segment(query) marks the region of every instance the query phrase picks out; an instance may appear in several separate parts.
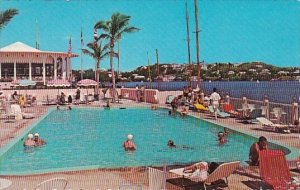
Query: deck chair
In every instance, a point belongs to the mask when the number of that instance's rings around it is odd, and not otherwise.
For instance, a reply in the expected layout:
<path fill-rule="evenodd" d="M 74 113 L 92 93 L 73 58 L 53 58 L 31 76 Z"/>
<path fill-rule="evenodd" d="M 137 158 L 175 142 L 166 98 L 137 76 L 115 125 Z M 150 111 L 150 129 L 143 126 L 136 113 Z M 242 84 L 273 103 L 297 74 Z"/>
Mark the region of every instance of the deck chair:
<path fill-rule="evenodd" d="M 218 117 L 225 118 L 230 117 L 230 114 L 229 114 L 225 112 L 223 112 L 218 109 L 217 110 L 217 115 Z M 211 114 L 214 114 L 214 108 L 212 106 L 208 106 L 208 108 Z"/>
<path fill-rule="evenodd" d="M 242 114 L 239 112 L 235 111 L 233 105 L 226 103 L 228 104 L 224 104 L 223 106 L 224 112 L 229 113 L 231 117 L 238 117 Z"/>
<path fill-rule="evenodd" d="M 168 95 L 166 99 L 166 103 L 165 101 L 166 104 L 171 104 L 171 103 L 175 97 L 176 96 L 170 95 Z"/>
<path fill-rule="evenodd" d="M 68 182 L 66 179 L 62 178 L 51 178 L 53 179 L 46 180 L 40 183 L 36 186 L 35 190 L 54 190 L 52 189 L 59 190 L 65 190 L 66 187 Z"/>
<path fill-rule="evenodd" d="M 264 117 L 259 117 L 255 119 L 257 120 L 263 125 L 263 129 L 272 131 L 277 132 L 281 131 L 289 133 L 291 131 L 288 129 L 288 125 L 275 124 L 271 121 Z"/>
<path fill-rule="evenodd" d="M 257 118 L 260 117 L 261 117 L 262 113 L 262 109 L 256 109 L 252 110 L 249 114 L 249 115 L 244 116 L 239 119 L 241 119 L 243 123 L 252 123 L 257 122 Z"/>
<path fill-rule="evenodd" d="M 16 115 L 16 114 L 12 112 L 11 106 L 10 104 L 6 104 L 4 105 L 5 111 L 6 112 L 1 115 L 4 116 L 7 120 L 8 118 L 8 122 L 12 122 L 15 121 Z"/>
<path fill-rule="evenodd" d="M 224 185 L 228 186 L 228 182 L 227 178 L 239 167 L 240 163 L 240 161 L 233 161 L 235 162 L 230 162 L 224 163 L 218 166 L 206 179 L 207 180 L 201 181 L 197 180 L 197 178 L 193 177 L 194 178 L 190 178 L 183 173 L 183 168 L 176 169 L 174 170 L 170 170 L 170 172 L 175 173 L 179 174 L 178 175 L 184 176 L 186 177 L 180 179 L 176 178 L 168 179 L 167 182 L 168 182 L 175 185 L 186 188 L 193 188 L 197 187 L 198 188 L 202 187 L 206 190 L 207 187 L 219 187 Z M 220 181 L 221 180 L 223 180 L 222 183 L 216 183 Z M 182 179 L 187 179 L 190 181 L 184 180 Z"/>
<path fill-rule="evenodd" d="M 272 186 L 274 190 L 300 189 L 300 180 L 296 178 L 292 178 L 289 169 L 285 156 L 283 151 L 279 150 L 262 150 L 259 154 L 259 161 L 260 175 L 263 181 Z"/>
<path fill-rule="evenodd" d="M 196 104 L 194 104 L 194 109 L 195 107 L 196 111 L 203 112 L 204 111 L 208 111 L 209 109 L 203 105 L 198 103 Z"/>
<path fill-rule="evenodd" d="M 240 161 L 235 161 L 233 162 L 224 163 L 217 167 L 208 177 L 204 182 L 204 186 L 205 190 L 206 190 L 206 186 L 213 183 L 214 182 L 219 180 L 220 179 L 225 179 L 225 182 L 228 187 L 228 182 L 227 178 L 239 167 L 240 163 Z"/>
<path fill-rule="evenodd" d="M 21 108 L 18 104 L 15 104 L 11 105 L 11 107 L 12 113 L 16 115 L 17 116 L 19 114 L 23 115 L 22 116 L 22 118 L 27 119 L 31 119 L 35 117 L 36 116 L 32 113 L 28 113 L 22 112 Z"/>
<path fill-rule="evenodd" d="M 149 189 L 154 190 L 165 190 L 166 180 L 166 173 L 163 171 L 153 168 L 149 167 L 148 170 L 149 185 Z"/>

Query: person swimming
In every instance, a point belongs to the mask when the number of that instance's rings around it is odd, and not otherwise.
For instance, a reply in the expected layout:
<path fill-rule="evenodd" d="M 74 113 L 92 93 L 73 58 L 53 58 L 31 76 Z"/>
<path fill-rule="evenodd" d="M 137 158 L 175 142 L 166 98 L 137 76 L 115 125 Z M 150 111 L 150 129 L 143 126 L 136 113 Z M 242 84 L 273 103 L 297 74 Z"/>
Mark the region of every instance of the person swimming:
<path fill-rule="evenodd" d="M 179 145 L 181 146 L 175 145 L 175 144 L 173 140 L 168 140 L 167 145 L 169 148 L 174 148 L 187 150 L 191 149 L 195 149 L 194 148 L 186 145 Z"/>
<path fill-rule="evenodd" d="M 127 139 L 123 144 L 124 150 L 127 151 L 132 151 L 136 150 L 136 146 L 132 140 L 133 139 L 133 135 L 132 134 L 128 134 Z"/>
<path fill-rule="evenodd" d="M 223 132 L 219 132 L 218 135 L 219 146 L 220 145 L 222 145 L 226 143 L 226 141 L 225 136 Z"/>
<path fill-rule="evenodd" d="M 32 147 L 36 146 L 36 144 L 34 140 L 32 139 L 34 138 L 33 134 L 29 133 L 31 134 L 28 134 L 28 136 L 23 145 L 25 147 Z"/>
<path fill-rule="evenodd" d="M 38 133 L 35 133 L 34 136 L 35 146 L 41 146 L 46 144 L 46 142 L 42 139 L 40 138 Z"/>
<path fill-rule="evenodd" d="M 172 140 L 168 140 L 168 144 L 167 142 L 168 147 L 172 148 L 175 147 L 176 147 L 176 146 Z"/>

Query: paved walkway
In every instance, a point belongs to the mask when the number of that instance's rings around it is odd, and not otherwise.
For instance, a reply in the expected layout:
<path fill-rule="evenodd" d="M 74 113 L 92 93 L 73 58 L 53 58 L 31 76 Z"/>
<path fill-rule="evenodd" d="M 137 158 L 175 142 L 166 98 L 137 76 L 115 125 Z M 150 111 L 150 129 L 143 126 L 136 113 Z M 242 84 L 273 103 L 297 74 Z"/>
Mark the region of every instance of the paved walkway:
<path fill-rule="evenodd" d="M 22 176 L 0 176 L 2 178 L 12 180 L 13 184 L 9 189 L 17 190 L 20 189 L 32 189 L 39 183 L 44 180 L 56 177 L 62 177 L 68 179 L 68 184 L 67 189 L 106 189 L 114 190 L 125 184 L 141 184 L 144 189 L 148 189 L 148 183 L 147 170 L 143 167 L 138 168 L 110 169 L 102 169 L 68 172 L 62 172 L 38 175 Z M 243 124 L 232 118 L 228 119 L 223 119 L 213 120 L 210 114 L 204 113 L 190 112 L 189 114 L 192 116 L 204 119 L 210 122 L 225 126 L 231 129 L 253 134 L 253 135 L 258 136 L 264 135 L 269 139 L 275 141 L 291 146 L 300 148 L 298 134 L 284 134 L 269 132 L 261 130 L 261 126 L 258 124 Z M 33 112 L 38 116 L 34 119 L 17 121 L 14 123 L 7 123 L 1 119 L 0 134 L 0 146 L 1 148 L 11 140 L 20 134 L 43 114 L 49 109 L 45 106 L 36 106 L 34 107 L 26 108 L 26 112 Z M 240 167 L 234 174 L 229 177 L 230 189 L 242 190 L 243 189 L 260 189 L 262 186 L 264 190 L 270 188 L 260 180 L 259 176 L 258 167 Z M 114 104 L 111 106 L 120 107 L 128 106 L 133 107 L 145 106 L 150 108 L 150 104 L 133 102 L 131 101 L 125 100 L 120 104 Z M 105 101 L 101 101 L 88 106 L 99 107 L 105 105 Z M 168 93 L 164 96 L 160 96 L 161 107 L 169 107 L 163 104 L 166 96 Z M 178 188 L 169 184 L 168 184 L 166 189 L 177 190 Z"/>

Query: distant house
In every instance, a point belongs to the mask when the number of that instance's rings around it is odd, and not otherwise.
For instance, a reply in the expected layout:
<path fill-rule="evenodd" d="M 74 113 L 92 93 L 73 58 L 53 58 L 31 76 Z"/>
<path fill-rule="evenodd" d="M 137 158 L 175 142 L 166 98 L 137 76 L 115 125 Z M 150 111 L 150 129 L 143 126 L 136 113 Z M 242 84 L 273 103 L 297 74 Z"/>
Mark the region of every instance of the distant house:
<path fill-rule="evenodd" d="M 296 74 L 300 74 L 300 70 L 297 70 L 292 73 Z"/>
<path fill-rule="evenodd" d="M 257 68 L 263 68 L 263 65 L 259 64 L 255 65 Z"/>
<path fill-rule="evenodd" d="M 201 70 L 208 70 L 208 65 L 206 64 L 202 64 L 201 66 Z"/>
<path fill-rule="evenodd" d="M 270 69 L 264 69 L 260 72 L 261 75 L 265 75 L 268 74 L 268 75 L 272 73 L 268 70 Z"/>
<path fill-rule="evenodd" d="M 280 71 L 276 74 L 282 75 L 286 75 L 289 74 L 289 71 Z"/>
<path fill-rule="evenodd" d="M 172 75 L 165 75 L 162 79 L 162 81 L 167 82 L 174 81 L 176 77 Z"/>
<path fill-rule="evenodd" d="M 232 75 L 236 73 L 233 71 L 228 71 L 228 75 Z"/>
<path fill-rule="evenodd" d="M 144 76 L 136 75 L 138 76 L 134 76 L 135 81 L 136 80 L 140 80 L 145 79 L 145 76 Z"/>
<path fill-rule="evenodd" d="M 239 74 L 241 75 L 245 75 L 247 73 L 243 71 L 240 71 Z"/>
<path fill-rule="evenodd" d="M 252 72 L 256 72 L 256 69 L 250 69 L 247 71 Z"/>

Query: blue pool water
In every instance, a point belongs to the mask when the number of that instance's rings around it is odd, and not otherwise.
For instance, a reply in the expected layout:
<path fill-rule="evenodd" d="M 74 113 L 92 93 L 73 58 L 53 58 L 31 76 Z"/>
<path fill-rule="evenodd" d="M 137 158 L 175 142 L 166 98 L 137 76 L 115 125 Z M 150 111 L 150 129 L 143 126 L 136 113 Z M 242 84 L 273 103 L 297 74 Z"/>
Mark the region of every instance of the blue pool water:
<path fill-rule="evenodd" d="M 27 150 L 23 148 L 23 139 L 19 141 L 3 155 L 0 158 L 0 174 L 20 174 L 41 173 L 49 171 L 59 171 L 94 168 L 113 168 L 135 166 L 142 166 L 187 163 L 203 160 L 208 161 L 230 161 L 237 160 L 244 161 L 248 160 L 248 153 L 250 145 L 257 140 L 255 138 L 232 131 L 228 138 L 228 142 L 224 146 L 219 146 L 216 137 L 218 131 L 223 131 L 222 127 L 191 117 L 182 118 L 169 116 L 166 109 L 161 109 L 154 111 L 145 108 L 111 109 L 110 110 L 90 108 L 76 108 L 70 111 L 52 111 L 31 130 L 32 133 L 38 132 L 42 138 L 47 141 L 47 145 L 43 147 Z M 134 141 L 138 149 L 134 152 L 124 152 L 122 145 L 129 133 L 134 134 Z M 167 147 L 167 140 L 172 139 L 179 147 L 183 145 L 190 148 L 175 148 L 171 149 Z"/>

